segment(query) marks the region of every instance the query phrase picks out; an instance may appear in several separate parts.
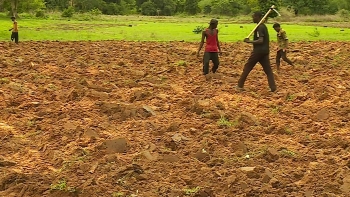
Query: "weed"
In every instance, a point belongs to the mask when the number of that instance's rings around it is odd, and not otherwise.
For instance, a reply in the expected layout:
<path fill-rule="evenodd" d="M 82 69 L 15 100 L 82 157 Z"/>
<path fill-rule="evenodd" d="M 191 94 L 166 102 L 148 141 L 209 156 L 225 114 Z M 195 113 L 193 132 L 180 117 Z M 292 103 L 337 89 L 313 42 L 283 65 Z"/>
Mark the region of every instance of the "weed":
<path fill-rule="evenodd" d="M 196 27 L 192 32 L 196 34 L 200 34 L 202 32 L 204 32 L 202 31 L 206 28 L 203 26 L 196 26 Z"/>
<path fill-rule="evenodd" d="M 237 125 L 237 121 L 233 122 L 229 121 L 226 117 L 222 116 L 221 117 L 218 121 L 217 124 L 220 126 L 227 127 L 231 127 Z"/>
<path fill-rule="evenodd" d="M 319 37 L 320 35 L 320 33 L 318 29 L 316 27 L 313 32 L 307 34 L 313 37 Z"/>
<path fill-rule="evenodd" d="M 122 192 L 113 192 L 112 195 L 112 197 L 123 197 L 125 194 Z"/>
<path fill-rule="evenodd" d="M 293 101 L 296 97 L 296 96 L 292 94 L 288 94 L 287 98 L 285 99 L 288 101 Z"/>
<path fill-rule="evenodd" d="M 285 133 L 288 135 L 292 135 L 293 133 L 291 129 L 287 127 L 286 129 L 285 127 Z"/>
<path fill-rule="evenodd" d="M 11 81 L 7 78 L 0 78 L 0 84 L 9 84 L 10 82 Z"/>
<path fill-rule="evenodd" d="M 280 112 L 280 107 L 278 106 L 276 106 L 271 109 L 272 113 L 276 114 Z"/>
<path fill-rule="evenodd" d="M 67 184 L 65 180 L 63 180 L 59 181 L 59 182 L 55 184 L 51 184 L 50 189 L 52 190 L 56 190 L 65 191 L 67 188 Z"/>
<path fill-rule="evenodd" d="M 182 190 L 184 191 L 186 195 L 193 195 L 197 193 L 200 189 L 200 187 L 198 186 L 194 188 L 190 188 L 184 189 Z"/>
<path fill-rule="evenodd" d="M 160 79 L 161 82 L 163 82 L 167 80 L 168 78 L 164 76 L 161 76 Z"/>
<path fill-rule="evenodd" d="M 181 60 L 176 64 L 179 66 L 187 66 L 187 65 L 186 61 Z"/>
<path fill-rule="evenodd" d="M 288 148 L 283 148 L 280 152 L 281 154 L 287 157 L 295 157 L 298 155 L 293 151 L 286 149 Z"/>

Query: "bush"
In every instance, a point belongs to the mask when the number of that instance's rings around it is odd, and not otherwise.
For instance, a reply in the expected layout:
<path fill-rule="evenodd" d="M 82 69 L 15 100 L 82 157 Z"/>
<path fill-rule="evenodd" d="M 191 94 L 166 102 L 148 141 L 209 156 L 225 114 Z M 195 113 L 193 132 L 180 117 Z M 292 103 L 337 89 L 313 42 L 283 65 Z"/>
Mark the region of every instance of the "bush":
<path fill-rule="evenodd" d="M 198 26 L 191 32 L 195 32 L 193 33 L 198 34 L 202 32 L 205 28 L 204 26 Z"/>
<path fill-rule="evenodd" d="M 96 9 L 91 9 L 93 10 L 89 11 L 89 15 L 90 14 L 94 16 L 98 16 L 102 14 L 102 11 L 97 8 L 94 8 Z"/>
<path fill-rule="evenodd" d="M 45 12 L 46 11 L 39 9 L 41 10 L 36 10 L 35 16 L 39 18 L 45 18 L 46 17 Z"/>
<path fill-rule="evenodd" d="M 62 13 L 62 17 L 69 17 L 69 18 L 73 16 L 74 12 L 75 12 L 73 7 L 70 6 L 69 8 L 65 9 Z"/>
<path fill-rule="evenodd" d="M 340 10 L 339 10 L 337 14 L 343 19 L 344 19 L 348 20 L 350 17 L 350 11 L 348 10 L 342 9 Z"/>

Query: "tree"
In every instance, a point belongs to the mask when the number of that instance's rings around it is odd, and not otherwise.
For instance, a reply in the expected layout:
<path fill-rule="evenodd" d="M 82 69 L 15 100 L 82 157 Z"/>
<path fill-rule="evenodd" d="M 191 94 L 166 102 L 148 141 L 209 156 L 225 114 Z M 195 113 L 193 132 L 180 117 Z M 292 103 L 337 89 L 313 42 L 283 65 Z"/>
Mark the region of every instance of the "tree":
<path fill-rule="evenodd" d="M 17 17 L 18 17 L 18 10 L 19 0 L 11 0 L 11 10 L 10 15 Z"/>
<path fill-rule="evenodd" d="M 200 12 L 200 7 L 199 9 L 198 4 L 199 0 L 186 0 L 185 3 L 185 7 L 184 11 L 189 14 L 192 15 L 194 15 Z"/>
<path fill-rule="evenodd" d="M 152 1 L 148 0 L 148 1 L 143 3 L 141 6 L 141 13 L 144 15 L 151 16 L 155 16 L 157 12 L 156 6 Z"/>
<path fill-rule="evenodd" d="M 280 4 L 278 0 L 258 0 L 258 4 L 261 12 L 266 13 L 268 12 L 272 5 L 276 5 L 274 6 L 279 7 Z M 273 18 L 279 15 L 275 12 L 271 12 L 268 16 L 268 17 Z"/>
<path fill-rule="evenodd" d="M 201 9 L 204 14 L 210 14 L 212 11 L 212 0 L 201 0 L 198 4 L 199 8 Z"/>
<path fill-rule="evenodd" d="M 172 0 L 152 0 L 153 4 L 154 3 L 157 10 L 160 10 L 160 14 L 163 15 L 165 15 L 170 16 L 174 14 L 176 7 L 176 5 L 174 1 Z"/>

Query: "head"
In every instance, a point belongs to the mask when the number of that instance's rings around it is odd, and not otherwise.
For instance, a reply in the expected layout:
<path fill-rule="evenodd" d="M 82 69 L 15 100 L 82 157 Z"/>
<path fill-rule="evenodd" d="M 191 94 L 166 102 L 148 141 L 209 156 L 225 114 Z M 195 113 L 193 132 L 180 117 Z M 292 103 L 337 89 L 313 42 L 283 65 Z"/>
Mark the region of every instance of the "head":
<path fill-rule="evenodd" d="M 210 28 L 214 29 L 217 28 L 218 24 L 218 20 L 215 19 L 211 19 L 210 23 L 208 24 L 210 24 Z"/>
<path fill-rule="evenodd" d="M 13 16 L 11 18 L 12 21 L 15 21 L 16 18 Z"/>
<path fill-rule="evenodd" d="M 278 32 L 279 32 L 281 28 L 279 23 L 275 23 L 273 26 L 273 27 L 277 33 Z"/>
<path fill-rule="evenodd" d="M 260 21 L 263 17 L 263 13 L 259 11 L 255 11 L 257 12 L 254 12 L 252 16 L 254 24 L 255 23 L 259 23 Z"/>

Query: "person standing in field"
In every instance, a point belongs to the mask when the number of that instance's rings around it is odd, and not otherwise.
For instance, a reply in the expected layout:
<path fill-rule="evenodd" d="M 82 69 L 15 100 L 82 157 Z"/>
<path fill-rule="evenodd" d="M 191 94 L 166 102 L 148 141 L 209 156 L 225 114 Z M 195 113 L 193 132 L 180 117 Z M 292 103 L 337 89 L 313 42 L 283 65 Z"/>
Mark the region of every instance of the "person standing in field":
<path fill-rule="evenodd" d="M 294 67 L 294 66 L 293 62 L 289 59 L 287 57 L 288 42 L 288 38 L 286 32 L 286 31 L 281 28 L 280 24 L 276 23 L 273 26 L 273 27 L 277 33 L 277 38 L 278 46 L 276 58 L 277 71 L 281 70 L 280 69 L 280 65 L 281 61 L 280 60 L 281 58 L 290 65 Z"/>
<path fill-rule="evenodd" d="M 219 53 L 221 53 L 221 49 L 219 43 L 218 34 L 219 32 L 217 28 L 218 24 L 218 20 L 212 18 L 209 24 L 209 27 L 202 32 L 202 36 L 199 48 L 197 53 L 197 57 L 199 57 L 199 54 L 204 44 L 204 40 L 206 40 L 205 53 L 204 51 L 203 62 L 203 74 L 205 75 L 209 74 L 209 63 L 211 59 L 213 63 L 214 64 L 211 70 L 214 74 L 216 72 L 219 66 Z"/>
<path fill-rule="evenodd" d="M 9 31 L 13 30 L 12 31 L 11 37 L 11 41 L 15 40 L 15 42 L 17 45 L 19 41 L 18 30 L 18 24 L 15 17 L 13 16 L 12 15 L 11 19 L 13 22 L 13 26 Z"/>
<path fill-rule="evenodd" d="M 244 42 L 253 44 L 253 50 L 247 62 L 244 67 L 243 71 L 238 82 L 237 90 L 243 90 L 244 84 L 248 75 L 254 67 L 258 62 L 262 65 L 264 71 L 267 76 L 269 85 L 271 92 L 276 91 L 276 86 L 273 73 L 270 65 L 269 54 L 270 50 L 269 49 L 269 35 L 268 30 L 265 24 L 261 23 L 254 32 L 254 40 L 249 40 L 251 39 L 245 37 Z M 259 23 L 263 16 L 262 12 L 258 11 L 253 14 L 252 18 L 254 23 Z"/>

